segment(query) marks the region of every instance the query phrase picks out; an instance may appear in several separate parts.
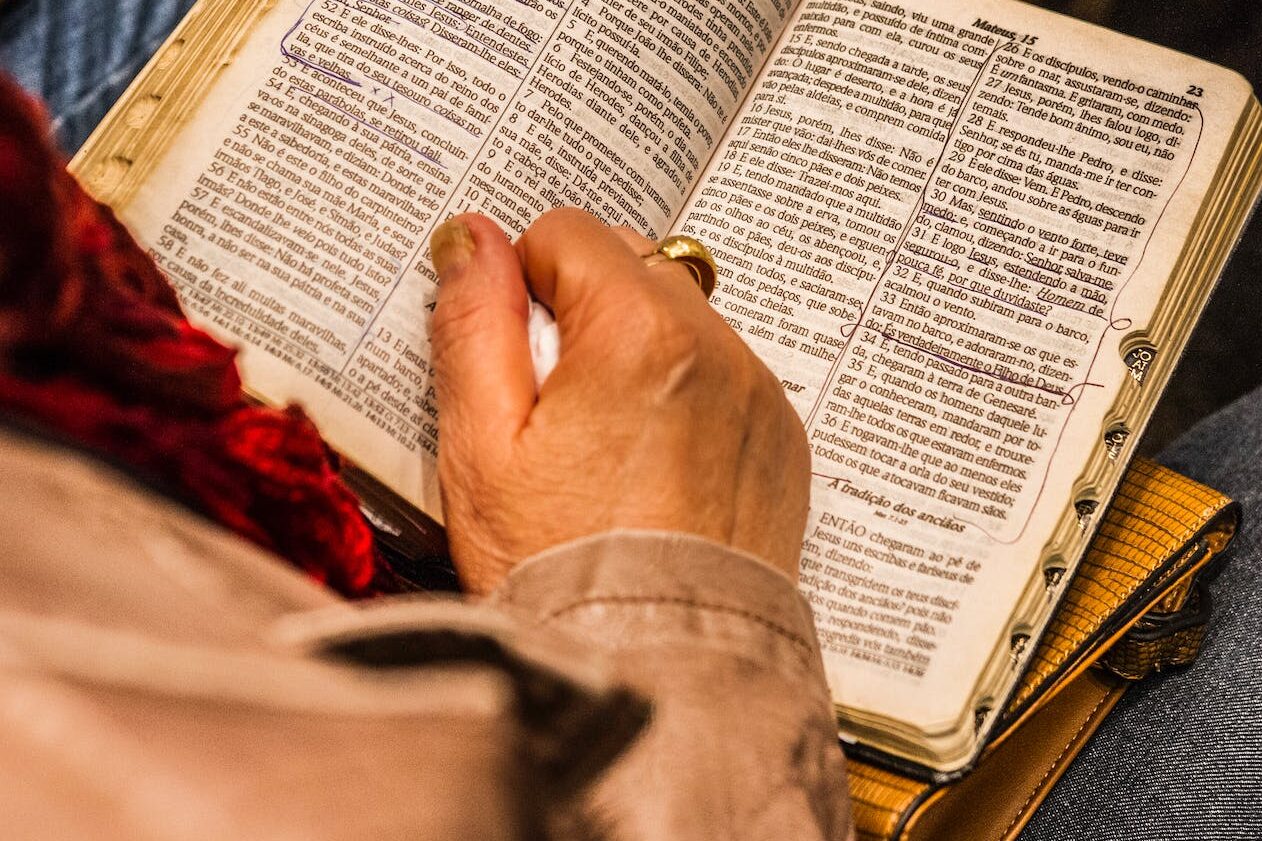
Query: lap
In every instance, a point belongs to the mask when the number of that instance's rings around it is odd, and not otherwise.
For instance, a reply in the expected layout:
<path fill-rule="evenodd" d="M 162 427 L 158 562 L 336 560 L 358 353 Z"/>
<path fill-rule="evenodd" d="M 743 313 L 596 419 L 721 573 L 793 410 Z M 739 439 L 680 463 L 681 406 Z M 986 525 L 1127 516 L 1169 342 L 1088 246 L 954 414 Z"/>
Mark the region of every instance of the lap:
<path fill-rule="evenodd" d="M 47 102 L 61 146 L 69 154 L 77 149 L 195 0 L 9 0 L 0 4 L 0 65 Z"/>
<path fill-rule="evenodd" d="M 1262 392 L 1261 388 L 1201 422 L 1162 454 L 1160 461 L 1233 497 L 1243 505 L 1243 527 L 1210 589 L 1214 600 L 1211 628 L 1197 661 L 1188 669 L 1147 680 L 1130 690 L 1068 771 L 1022 835 L 1021 841 L 1065 841 L 1069 839 L 1221 839 L 1254 839 L 1262 837 L 1262 659 L 1257 647 L 1262 615 Z"/>

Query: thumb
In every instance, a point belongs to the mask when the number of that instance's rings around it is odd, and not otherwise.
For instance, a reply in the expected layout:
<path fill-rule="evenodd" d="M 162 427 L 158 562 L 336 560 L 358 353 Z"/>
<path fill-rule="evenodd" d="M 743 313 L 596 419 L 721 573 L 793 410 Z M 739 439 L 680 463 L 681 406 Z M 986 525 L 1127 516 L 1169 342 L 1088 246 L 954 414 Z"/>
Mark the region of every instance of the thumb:
<path fill-rule="evenodd" d="M 492 220 L 474 213 L 455 217 L 436 228 L 430 239 L 431 255 L 440 282 L 431 325 L 432 359 L 435 367 L 441 441 L 465 441 L 476 453 L 508 441 L 523 427 L 535 401 L 535 385 L 527 335 L 528 295 L 518 255 L 502 230 Z"/>

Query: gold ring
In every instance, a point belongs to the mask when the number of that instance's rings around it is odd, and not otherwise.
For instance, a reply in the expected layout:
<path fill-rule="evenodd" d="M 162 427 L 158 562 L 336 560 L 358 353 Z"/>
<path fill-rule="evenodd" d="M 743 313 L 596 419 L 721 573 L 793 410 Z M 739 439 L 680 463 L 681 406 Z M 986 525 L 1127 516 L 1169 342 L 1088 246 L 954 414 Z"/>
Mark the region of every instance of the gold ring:
<path fill-rule="evenodd" d="M 698 286 L 708 300 L 717 283 L 717 267 L 713 257 L 707 248 L 695 239 L 687 236 L 671 236 L 661 241 L 654 253 L 644 258 L 645 264 L 651 266 L 668 260 L 679 263 L 689 270 Z"/>

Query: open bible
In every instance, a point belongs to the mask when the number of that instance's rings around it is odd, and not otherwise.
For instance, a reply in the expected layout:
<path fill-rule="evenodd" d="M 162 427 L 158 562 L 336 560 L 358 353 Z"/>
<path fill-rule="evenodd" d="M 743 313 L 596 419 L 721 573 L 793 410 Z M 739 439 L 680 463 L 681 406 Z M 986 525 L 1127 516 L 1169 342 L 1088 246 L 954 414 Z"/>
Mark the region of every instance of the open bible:
<path fill-rule="evenodd" d="M 816 472 L 800 580 L 814 611 L 843 739 L 944 779 L 970 766 L 1056 605 L 1259 191 L 1259 106 L 1245 81 L 1227 70 L 1011 0 L 520 0 L 507 4 L 480 0 L 202 0 L 82 150 L 73 166 L 90 191 L 116 209 L 176 284 L 194 320 L 240 346 L 246 383 L 262 400 L 302 402 L 337 447 L 393 494 L 440 522 L 435 466 L 437 424 L 425 323 L 436 289 L 425 243 L 432 228 L 456 212 L 481 210 L 517 233 L 546 208 L 570 203 L 654 237 L 687 233 L 712 247 L 722 273 L 712 304 L 780 377 L 809 434 Z"/>

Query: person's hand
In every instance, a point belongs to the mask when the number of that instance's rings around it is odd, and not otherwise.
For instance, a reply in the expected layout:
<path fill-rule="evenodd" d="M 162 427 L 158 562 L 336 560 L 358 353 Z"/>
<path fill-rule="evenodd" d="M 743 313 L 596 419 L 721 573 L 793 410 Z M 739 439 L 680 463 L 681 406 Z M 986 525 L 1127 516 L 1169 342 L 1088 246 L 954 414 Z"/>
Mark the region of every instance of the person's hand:
<path fill-rule="evenodd" d="M 517 562 L 561 542 L 617 528 L 659 529 L 695 534 L 749 552 L 796 578 L 809 494 L 809 453 L 805 434 L 778 381 L 709 305 L 685 268 L 667 261 L 648 268 L 640 257 L 654 251 L 652 242 L 625 229 L 610 229 L 583 211 L 564 209 L 545 213 L 513 246 L 493 221 L 478 215 L 458 216 L 435 231 L 430 244 L 441 286 L 430 329 L 439 407 L 439 474 L 452 557 L 466 587 L 477 594 L 491 591 Z M 555 314 L 561 338 L 560 360 L 537 396 L 527 338 L 527 286 Z"/>

